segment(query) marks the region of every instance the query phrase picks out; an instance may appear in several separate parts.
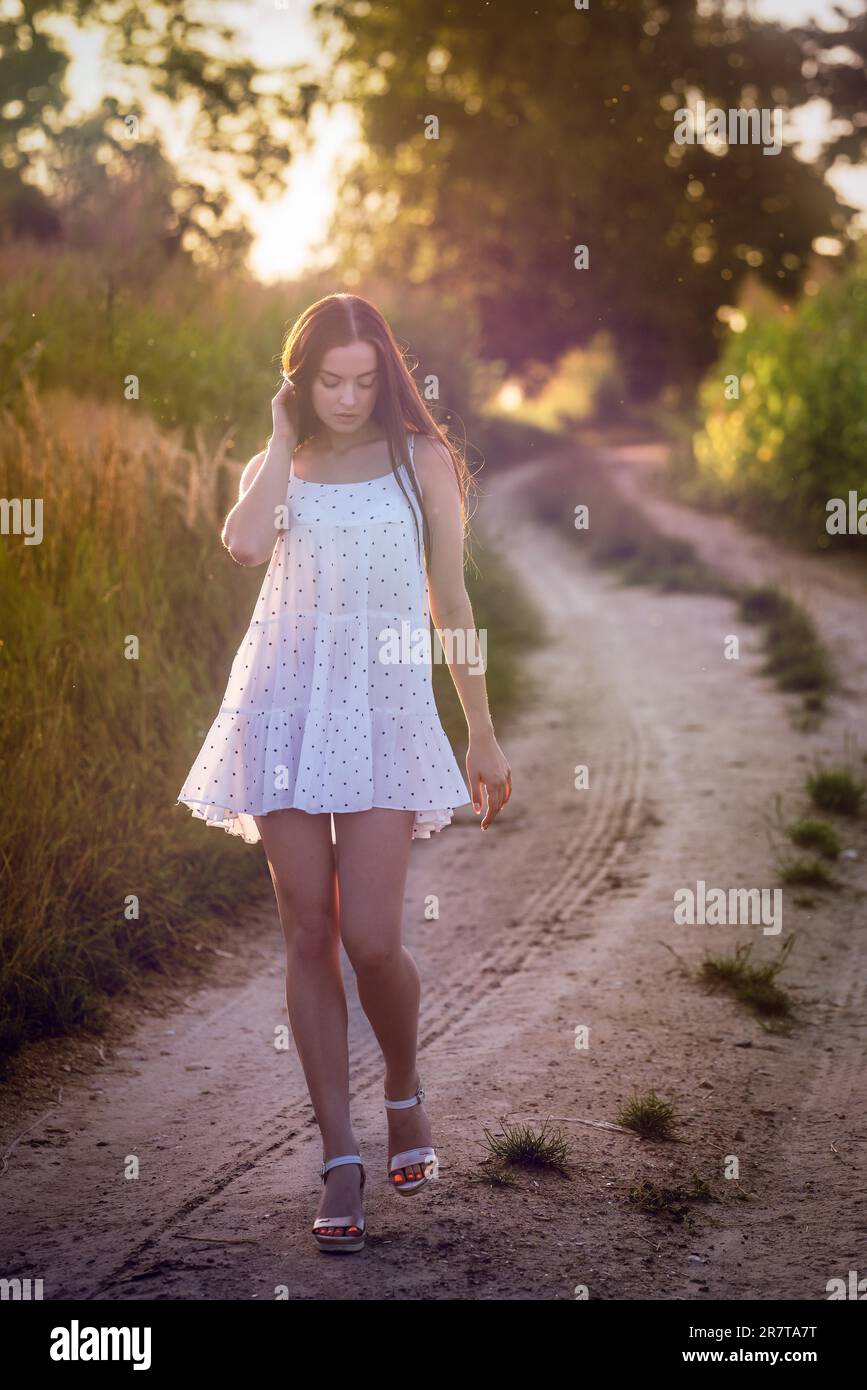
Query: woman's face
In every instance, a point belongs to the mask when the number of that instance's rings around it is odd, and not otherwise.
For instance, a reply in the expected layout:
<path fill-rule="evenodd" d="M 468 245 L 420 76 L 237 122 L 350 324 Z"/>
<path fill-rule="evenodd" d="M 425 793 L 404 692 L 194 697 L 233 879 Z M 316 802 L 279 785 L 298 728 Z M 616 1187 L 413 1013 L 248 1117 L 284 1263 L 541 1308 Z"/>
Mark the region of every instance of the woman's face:
<path fill-rule="evenodd" d="M 373 412 L 379 389 L 379 364 L 376 350 L 370 342 L 354 342 L 346 346 L 332 348 L 325 353 L 311 385 L 311 400 L 314 411 L 321 421 L 333 431 L 351 433 L 363 426 Z"/>

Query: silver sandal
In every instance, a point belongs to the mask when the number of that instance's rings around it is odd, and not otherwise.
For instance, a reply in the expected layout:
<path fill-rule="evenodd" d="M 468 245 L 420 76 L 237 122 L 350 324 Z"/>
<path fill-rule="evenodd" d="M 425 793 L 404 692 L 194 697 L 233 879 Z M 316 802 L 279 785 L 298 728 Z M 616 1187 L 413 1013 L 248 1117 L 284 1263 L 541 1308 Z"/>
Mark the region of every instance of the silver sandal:
<path fill-rule="evenodd" d="M 351 1252 L 361 1250 L 365 1243 L 365 1222 L 363 1217 L 358 1224 L 352 1216 L 324 1216 L 314 1219 L 312 1232 L 320 1249 L 329 1252 Z M 332 1168 L 349 1163 L 358 1163 L 361 1168 L 361 1190 L 363 1194 L 366 1177 L 364 1165 L 359 1154 L 334 1157 L 321 1165 L 319 1171 L 324 1184 L 327 1180 L 327 1174 Z M 344 1234 L 339 1235 L 323 1234 L 323 1228 L 345 1227 Z"/>
<path fill-rule="evenodd" d="M 390 1159 L 387 1176 L 392 1189 L 402 1195 L 408 1195 L 419 1190 L 438 1175 L 438 1157 L 434 1148 L 430 1146 L 423 1146 L 397 1153 Z M 421 1104 L 426 1094 L 420 1083 L 413 1097 L 403 1100 L 389 1100 L 386 1096 L 385 1107 L 391 1109 L 402 1109 Z M 419 1177 L 407 1180 L 399 1170 L 404 1168 L 419 1169 Z"/>

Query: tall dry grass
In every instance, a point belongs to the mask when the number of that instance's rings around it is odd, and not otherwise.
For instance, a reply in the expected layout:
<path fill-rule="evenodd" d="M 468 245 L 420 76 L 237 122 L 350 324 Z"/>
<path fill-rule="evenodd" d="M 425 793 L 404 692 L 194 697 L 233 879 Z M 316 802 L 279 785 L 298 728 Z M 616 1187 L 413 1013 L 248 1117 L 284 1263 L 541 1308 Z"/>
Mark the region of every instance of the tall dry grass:
<path fill-rule="evenodd" d="M 3 410 L 0 425 L 0 497 L 43 498 L 44 538 L 40 545 L 25 545 L 21 536 L 0 536 L 0 692 L 4 804 L 0 840 L 3 913 L 0 928 L 0 1056 L 29 1039 L 97 1021 L 105 1000 L 141 968 L 164 969 L 185 932 L 267 880 L 262 855 L 195 822 L 174 800 L 214 712 L 232 655 L 243 634 L 261 574 L 241 575 L 220 545 L 218 532 L 241 467 L 225 457 L 225 444 L 208 451 L 200 434 L 192 451 L 164 433 L 133 403 L 112 406 L 59 392 L 41 395 L 26 382 L 14 410 Z M 131 634 L 141 643 L 137 661 L 124 655 Z M 130 894 L 139 898 L 139 918 L 124 914 Z"/>

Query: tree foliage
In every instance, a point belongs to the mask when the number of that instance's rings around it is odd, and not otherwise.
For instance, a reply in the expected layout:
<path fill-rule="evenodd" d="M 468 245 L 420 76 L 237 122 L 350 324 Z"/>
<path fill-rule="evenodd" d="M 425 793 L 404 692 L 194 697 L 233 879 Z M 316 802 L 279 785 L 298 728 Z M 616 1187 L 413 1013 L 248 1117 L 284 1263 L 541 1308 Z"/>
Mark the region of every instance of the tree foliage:
<path fill-rule="evenodd" d="M 292 142 L 307 121 L 319 89 L 298 67 L 273 74 L 262 72 L 251 59 L 237 57 L 238 31 L 230 25 L 199 21 L 181 0 L 120 0 L 13 0 L 0 21 L 0 87 L 5 95 L 0 118 L 0 232 L 99 245 L 111 236 L 129 252 L 131 235 L 140 255 L 169 254 L 181 247 L 211 260 L 237 260 L 250 242 L 228 192 L 240 178 L 263 198 L 281 190 L 290 161 Z M 100 28 L 106 50 L 106 87 L 84 120 L 66 117 L 69 55 L 50 22 L 60 16 Z M 221 171 L 208 185 L 172 167 L 162 153 L 161 142 L 142 108 L 145 98 L 163 98 L 174 108 L 192 97 L 195 113 L 189 153 Z M 128 76 L 124 96 L 111 90 L 116 75 Z M 142 97 L 129 100 L 129 85 Z"/>
<path fill-rule="evenodd" d="M 695 0 L 664 6 L 649 0 L 594 0 L 587 10 L 503 0 L 319 0 L 313 14 L 341 37 L 334 92 L 359 102 L 367 151 L 348 175 L 335 231 L 344 265 L 361 275 L 370 269 L 462 294 L 480 310 L 482 351 L 515 368 L 589 340 L 602 328 L 611 332 L 634 394 L 650 393 L 666 382 L 691 383 L 716 354 L 717 307 L 733 300 L 748 268 L 785 295 L 796 292 L 817 235 L 844 235 L 852 210 L 839 204 L 822 171 L 797 159 L 789 145 L 769 156 L 758 145 L 707 146 L 674 142 L 675 112 L 700 97 L 710 106 L 793 108 L 820 90 L 829 95 L 832 81 L 819 58 L 803 71 L 806 30 L 797 33 Z M 589 269 L 576 269 L 574 249 L 589 247 Z"/>
<path fill-rule="evenodd" d="M 829 499 L 867 496 L 867 353 L 867 254 L 861 253 L 844 275 L 827 283 L 785 315 L 769 297 L 758 298 L 747 314 L 743 331 L 730 333 L 721 358 L 703 381 L 698 399 L 703 423 L 693 442 L 694 457 L 685 476 L 696 483 L 696 499 L 727 505 L 751 521 L 790 534 L 800 534 L 828 548 L 827 505 Z M 863 546 L 863 534 L 852 539 L 835 538 L 834 548 Z"/>

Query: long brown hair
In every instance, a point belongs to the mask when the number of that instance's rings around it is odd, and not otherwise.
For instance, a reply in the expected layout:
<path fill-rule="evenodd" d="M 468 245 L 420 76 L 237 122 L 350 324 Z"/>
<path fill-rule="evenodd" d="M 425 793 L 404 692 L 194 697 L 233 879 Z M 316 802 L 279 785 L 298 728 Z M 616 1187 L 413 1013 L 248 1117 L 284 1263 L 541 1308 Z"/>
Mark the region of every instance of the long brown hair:
<path fill-rule="evenodd" d="M 430 529 L 422 495 L 409 462 L 407 431 L 413 431 L 439 441 L 447 450 L 460 491 L 462 524 L 466 535 L 468 518 L 467 503 L 471 479 L 463 449 L 452 440 L 446 430 L 436 422 L 426 406 L 389 325 L 378 309 L 363 297 L 347 293 L 333 293 L 314 303 L 300 315 L 286 336 L 281 355 L 282 371 L 291 376 L 297 391 L 299 411 L 299 445 L 314 434 L 321 423 L 312 406 L 311 387 L 325 354 L 332 348 L 346 346 L 356 341 L 370 342 L 376 350 L 380 375 L 378 395 L 372 416 L 387 436 L 391 468 L 410 505 L 400 472 L 402 462 L 422 515 L 424 551 L 429 568 L 432 547 Z M 418 522 L 413 511 L 419 545 Z"/>

